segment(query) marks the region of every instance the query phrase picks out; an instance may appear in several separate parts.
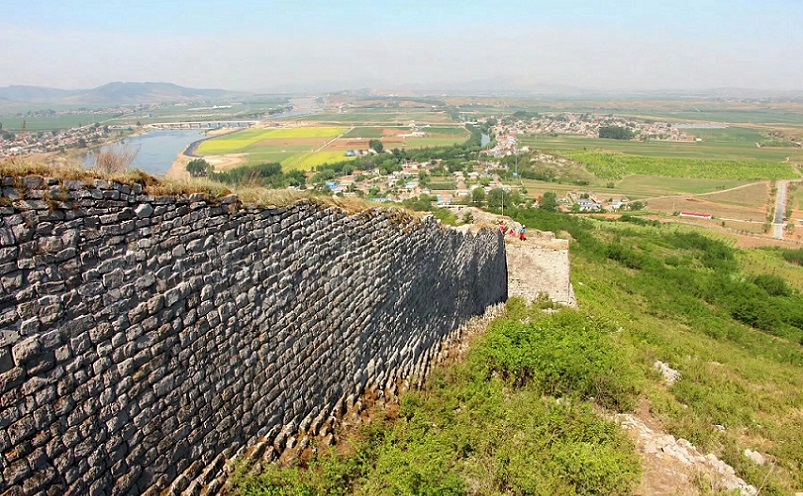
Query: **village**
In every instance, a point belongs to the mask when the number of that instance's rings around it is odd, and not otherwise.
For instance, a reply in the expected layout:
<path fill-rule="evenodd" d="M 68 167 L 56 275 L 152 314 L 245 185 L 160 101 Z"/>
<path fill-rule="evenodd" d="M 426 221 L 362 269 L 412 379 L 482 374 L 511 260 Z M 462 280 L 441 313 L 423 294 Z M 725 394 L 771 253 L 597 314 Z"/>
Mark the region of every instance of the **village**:
<path fill-rule="evenodd" d="M 469 163 L 467 169 L 450 172 L 444 168 L 440 159 L 430 161 L 406 163 L 401 170 L 383 174 L 379 169 L 367 170 L 355 170 L 347 175 L 321 182 L 314 172 L 307 173 L 308 189 L 322 190 L 338 196 L 358 196 L 381 202 L 401 202 L 419 199 L 424 195 L 432 201 L 434 207 L 444 208 L 452 206 L 481 203 L 490 198 L 492 190 L 502 190 L 501 201 L 509 194 L 510 201 L 538 205 L 538 198 L 531 197 L 521 182 L 515 179 L 504 183 L 501 176 L 508 176 L 508 166 L 498 161 L 481 160 Z M 628 198 L 593 191 L 577 190 L 556 198 L 558 209 L 568 212 L 602 212 L 644 208 L 640 202 L 630 202 Z"/>
<path fill-rule="evenodd" d="M 499 142 L 503 143 L 507 137 L 522 134 L 549 135 L 572 134 L 592 138 L 597 138 L 601 127 L 619 127 L 631 130 L 634 135 L 633 139 L 642 141 L 649 140 L 674 141 L 679 142 L 701 141 L 700 139 L 686 132 L 688 130 L 666 122 L 638 121 L 618 116 L 584 113 L 557 113 L 552 112 L 538 114 L 516 113 L 499 121 L 493 128 Z"/>
<path fill-rule="evenodd" d="M 24 131 L 12 133 L 5 131 L 0 131 L 0 158 L 41 153 L 59 152 L 72 148 L 86 148 L 90 146 L 102 144 L 109 136 L 111 127 L 98 124 L 93 124 L 64 130 L 42 131 Z"/>

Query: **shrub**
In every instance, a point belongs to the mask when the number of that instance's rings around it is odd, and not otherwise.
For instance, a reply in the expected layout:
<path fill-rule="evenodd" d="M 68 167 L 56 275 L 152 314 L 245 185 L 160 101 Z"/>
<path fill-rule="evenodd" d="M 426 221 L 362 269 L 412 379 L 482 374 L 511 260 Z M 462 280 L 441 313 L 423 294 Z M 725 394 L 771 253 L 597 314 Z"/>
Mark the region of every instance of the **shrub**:
<path fill-rule="evenodd" d="M 594 398 L 603 406 L 624 410 L 632 408 L 638 388 L 632 375 L 623 367 L 620 355 L 609 339 L 609 334 L 616 332 L 610 325 L 575 311 L 563 310 L 554 314 L 540 318 L 528 324 L 512 321 L 500 321 L 493 324 L 481 346 L 480 353 L 487 354 L 490 369 L 499 371 L 513 384 L 519 386 L 531 384 L 544 394 L 556 396 L 577 396 L 583 398 Z"/>
<path fill-rule="evenodd" d="M 93 153 L 94 168 L 103 173 L 112 174 L 122 173 L 129 170 L 139 150 L 133 148 L 128 145 L 114 145 L 112 146 L 105 146 Z"/>

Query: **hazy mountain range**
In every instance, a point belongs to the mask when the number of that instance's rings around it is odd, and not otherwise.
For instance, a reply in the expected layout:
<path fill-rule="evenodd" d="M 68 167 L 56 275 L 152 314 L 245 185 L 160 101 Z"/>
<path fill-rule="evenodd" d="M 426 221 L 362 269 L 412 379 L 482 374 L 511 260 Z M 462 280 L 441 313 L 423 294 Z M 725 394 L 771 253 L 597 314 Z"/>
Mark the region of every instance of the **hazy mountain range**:
<path fill-rule="evenodd" d="M 476 96 L 518 96 L 522 97 L 586 99 L 636 98 L 651 99 L 671 98 L 732 99 L 759 100 L 765 99 L 780 100 L 803 100 L 803 90 L 760 90 L 737 88 L 718 88 L 706 90 L 674 90 L 670 89 L 641 91 L 635 90 L 610 91 L 598 90 L 562 85 L 517 81 L 510 78 L 471 80 L 454 83 L 402 84 L 380 80 L 347 82 L 343 81 L 312 81 L 299 85 L 284 85 L 263 89 L 260 93 L 300 94 L 304 93 L 319 94 L 344 91 L 354 94 L 376 95 L 389 93 L 414 96 L 451 95 Z M 95 106 L 181 102 L 213 99 L 217 100 L 233 98 L 250 94 L 219 89 L 201 89 L 184 87 L 170 83 L 154 82 L 112 82 L 96 88 L 72 90 L 43 87 L 17 85 L 0 88 L 0 103 L 82 105 Z"/>
<path fill-rule="evenodd" d="M 8 102 L 66 104 L 101 105 L 140 104 L 173 102 L 225 97 L 236 95 L 236 93 L 218 89 L 198 89 L 179 86 L 171 83 L 149 82 L 138 83 L 132 82 L 112 82 L 96 88 L 88 89 L 66 90 L 53 88 L 30 86 L 11 86 L 0 88 L 0 99 Z"/>

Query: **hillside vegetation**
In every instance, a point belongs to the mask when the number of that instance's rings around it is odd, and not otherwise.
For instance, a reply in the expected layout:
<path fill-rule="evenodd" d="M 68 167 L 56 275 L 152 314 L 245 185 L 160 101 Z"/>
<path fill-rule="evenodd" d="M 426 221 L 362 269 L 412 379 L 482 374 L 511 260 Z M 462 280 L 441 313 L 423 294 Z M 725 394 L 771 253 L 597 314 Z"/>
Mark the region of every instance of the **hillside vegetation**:
<path fill-rule="evenodd" d="M 761 257 L 787 269 L 778 276 L 756 271 L 754 259 L 723 241 L 709 238 L 680 226 L 666 226 L 631 216 L 618 221 L 584 218 L 530 209 L 512 212 L 515 218 L 533 227 L 572 235 L 573 279 L 580 308 L 545 315 L 538 304 L 528 307 L 516 299 L 508 302 L 506 315 L 496 320 L 474 345 L 465 362 L 437 369 L 422 390 L 403 394 L 400 410 L 377 420 L 348 440 L 350 449 L 321 449 L 316 457 L 292 468 L 267 467 L 259 477 L 235 476 L 238 494 L 632 494 L 640 476 L 638 456 L 619 428 L 598 416 L 598 408 L 628 412 L 640 401 L 647 401 L 651 412 L 669 432 L 719 456 L 764 494 L 784 494 L 803 487 L 803 345 L 803 298 L 799 291 L 800 253 L 762 250 Z M 668 387 L 652 367 L 658 359 L 681 372 L 682 379 Z M 745 447 L 763 453 L 771 462 L 761 467 L 742 455 Z"/>

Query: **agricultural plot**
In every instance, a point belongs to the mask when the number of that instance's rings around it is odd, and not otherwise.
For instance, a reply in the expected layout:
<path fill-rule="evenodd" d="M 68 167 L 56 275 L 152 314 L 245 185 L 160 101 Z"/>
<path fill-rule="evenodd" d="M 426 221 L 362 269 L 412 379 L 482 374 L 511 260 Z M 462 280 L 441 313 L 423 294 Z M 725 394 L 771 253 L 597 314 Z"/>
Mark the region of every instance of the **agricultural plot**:
<path fill-rule="evenodd" d="M 266 153 L 309 152 L 327 144 L 331 140 L 344 132 L 346 128 L 330 127 L 309 127 L 305 128 L 251 129 L 240 131 L 204 141 L 198 148 L 197 153 L 201 155 L 214 155 L 232 153 Z"/>
<path fill-rule="evenodd" d="M 22 131 L 24 126 L 26 131 L 45 131 L 69 129 L 99 123 L 110 123 L 105 121 L 107 121 L 120 114 L 112 113 L 101 113 L 99 114 L 70 114 L 36 117 L 27 117 L 21 116 L 0 114 L 0 122 L 5 130 L 13 132 Z"/>
<path fill-rule="evenodd" d="M 569 150 L 592 150 L 602 152 L 617 152 L 648 157 L 699 159 L 754 160 L 782 162 L 788 160 L 803 162 L 803 148 L 765 147 L 759 148 L 756 144 L 765 139 L 762 133 L 756 130 L 744 128 L 706 129 L 689 130 L 691 134 L 705 139 L 701 142 L 649 141 L 644 142 L 590 138 L 574 135 L 545 136 L 541 135 L 527 135 L 519 136 L 520 145 L 540 150 L 561 152 Z"/>
<path fill-rule="evenodd" d="M 695 194 L 709 193 L 736 187 L 747 183 L 743 181 L 720 179 L 665 177 L 641 175 L 630 175 L 615 183 L 613 190 L 632 197 L 658 196 L 680 194 L 678 193 Z"/>
<path fill-rule="evenodd" d="M 281 161 L 283 169 L 288 170 L 310 170 L 319 165 L 327 163 L 349 160 L 350 158 L 345 156 L 343 152 L 337 151 L 321 151 L 317 152 L 296 154 Z"/>
<path fill-rule="evenodd" d="M 713 202 L 702 197 L 684 196 L 655 198 L 646 200 L 648 210 L 670 214 L 677 212 L 692 212 L 712 215 L 715 220 L 726 219 L 754 222 L 762 225 L 766 222 L 767 212 L 765 208 L 756 208 Z"/>
<path fill-rule="evenodd" d="M 567 151 L 562 154 L 582 163 L 594 174 L 601 179 L 620 179 L 631 174 L 691 178 L 729 179 L 742 180 L 783 179 L 798 177 L 792 165 L 787 163 L 756 161 L 677 159 L 633 156 L 619 154 L 581 151 Z"/>
<path fill-rule="evenodd" d="M 454 121 L 443 111 L 406 111 L 398 109 L 381 109 L 359 108 L 357 109 L 349 109 L 342 112 L 329 112 L 292 117 L 285 120 L 343 124 L 384 124 L 407 125 L 411 120 L 421 124 L 430 123 L 449 123 Z"/>
<path fill-rule="evenodd" d="M 197 154 L 205 156 L 213 156 L 233 154 L 245 154 L 247 163 L 279 162 L 287 169 L 309 170 L 319 165 L 348 159 L 346 152 L 350 150 L 368 150 L 370 139 L 380 139 L 386 149 L 401 148 L 417 148 L 425 146 L 444 146 L 465 141 L 469 136 L 468 131 L 461 126 L 441 126 L 430 128 L 424 128 L 425 137 L 406 137 L 411 131 L 410 126 L 376 126 L 364 125 L 351 127 L 331 126 L 314 126 L 266 129 L 251 129 L 240 131 L 205 141 L 198 147 Z"/>

